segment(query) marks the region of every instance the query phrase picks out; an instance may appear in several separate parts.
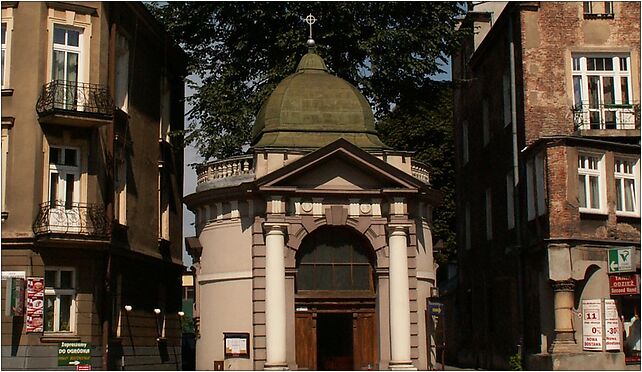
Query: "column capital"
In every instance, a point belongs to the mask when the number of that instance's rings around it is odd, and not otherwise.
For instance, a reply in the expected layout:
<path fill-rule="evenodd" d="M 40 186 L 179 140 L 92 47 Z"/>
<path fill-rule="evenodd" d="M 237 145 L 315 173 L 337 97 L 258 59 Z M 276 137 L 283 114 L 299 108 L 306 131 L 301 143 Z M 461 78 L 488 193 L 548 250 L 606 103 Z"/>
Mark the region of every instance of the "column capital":
<path fill-rule="evenodd" d="M 386 229 L 390 235 L 396 235 L 400 233 L 408 234 L 406 233 L 408 233 L 411 226 L 411 224 L 409 223 L 389 223 L 386 225 Z"/>
<path fill-rule="evenodd" d="M 556 281 L 552 281 L 551 285 L 552 285 L 554 292 L 574 292 L 575 288 L 575 280 L 571 279 L 567 279 L 569 280 Z"/>
<path fill-rule="evenodd" d="M 288 224 L 284 222 L 263 222 L 263 230 L 265 230 L 265 233 L 268 234 L 280 233 L 283 234 L 288 228 Z"/>

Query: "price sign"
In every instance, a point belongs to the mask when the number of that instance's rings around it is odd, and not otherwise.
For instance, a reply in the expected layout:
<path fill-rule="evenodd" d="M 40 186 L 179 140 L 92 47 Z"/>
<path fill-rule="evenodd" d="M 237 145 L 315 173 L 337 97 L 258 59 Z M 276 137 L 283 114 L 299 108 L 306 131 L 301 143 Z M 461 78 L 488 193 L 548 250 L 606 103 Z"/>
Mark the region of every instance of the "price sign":
<path fill-rule="evenodd" d="M 583 349 L 591 351 L 602 351 L 603 347 L 602 336 L 603 323 L 602 322 L 602 304 L 600 299 L 593 299 L 591 300 L 583 300 L 582 304 L 583 314 Z"/>
<path fill-rule="evenodd" d="M 612 350 L 620 350 L 620 341 L 621 337 L 618 317 L 617 308 L 613 299 L 604 299 L 605 307 L 605 347 L 607 351 Z"/>

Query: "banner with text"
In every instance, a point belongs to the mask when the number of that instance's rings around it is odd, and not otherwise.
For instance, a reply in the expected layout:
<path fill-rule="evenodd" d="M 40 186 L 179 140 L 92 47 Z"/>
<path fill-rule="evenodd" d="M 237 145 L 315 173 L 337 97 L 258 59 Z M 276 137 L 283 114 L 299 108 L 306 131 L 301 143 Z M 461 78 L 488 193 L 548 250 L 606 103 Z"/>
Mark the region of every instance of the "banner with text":
<path fill-rule="evenodd" d="M 614 299 L 604 299 L 605 327 L 605 347 L 607 351 L 616 350 L 620 350 L 621 338 L 618 315 L 617 308 Z"/>
<path fill-rule="evenodd" d="M 583 349 L 585 350 L 602 351 L 603 347 L 602 336 L 602 300 L 599 299 L 582 300 L 583 324 Z"/>

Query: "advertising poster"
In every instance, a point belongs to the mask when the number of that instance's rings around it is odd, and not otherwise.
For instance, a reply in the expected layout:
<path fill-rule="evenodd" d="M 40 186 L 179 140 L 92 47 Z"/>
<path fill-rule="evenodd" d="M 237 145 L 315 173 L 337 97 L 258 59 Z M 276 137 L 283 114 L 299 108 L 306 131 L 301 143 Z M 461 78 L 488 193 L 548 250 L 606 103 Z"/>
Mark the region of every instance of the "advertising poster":
<path fill-rule="evenodd" d="M 602 312 L 601 299 L 593 299 L 589 300 L 583 300 L 582 304 L 583 324 L 583 350 L 592 351 L 602 351 L 603 347 L 602 336 L 602 330 L 603 326 L 602 319 Z"/>
<path fill-rule="evenodd" d="M 28 277 L 27 279 L 26 298 L 26 312 L 25 316 L 26 328 L 27 333 L 43 332 L 44 316 L 44 278 L 40 277 Z"/>
<path fill-rule="evenodd" d="M 607 351 L 614 350 L 620 350 L 620 341 L 621 337 L 618 317 L 617 308 L 615 304 L 615 300 L 611 299 L 604 299 L 605 307 L 605 311 L 604 309 L 605 317 L 605 347 Z"/>

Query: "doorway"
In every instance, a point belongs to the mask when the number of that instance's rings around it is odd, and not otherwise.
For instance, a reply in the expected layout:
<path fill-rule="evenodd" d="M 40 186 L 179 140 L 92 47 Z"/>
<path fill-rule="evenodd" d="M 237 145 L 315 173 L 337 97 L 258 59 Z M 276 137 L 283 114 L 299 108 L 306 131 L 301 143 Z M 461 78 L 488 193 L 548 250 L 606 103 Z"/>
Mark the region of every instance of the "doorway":
<path fill-rule="evenodd" d="M 320 313 L 317 318 L 317 370 L 351 370 L 353 367 L 353 326 L 352 313 Z"/>

